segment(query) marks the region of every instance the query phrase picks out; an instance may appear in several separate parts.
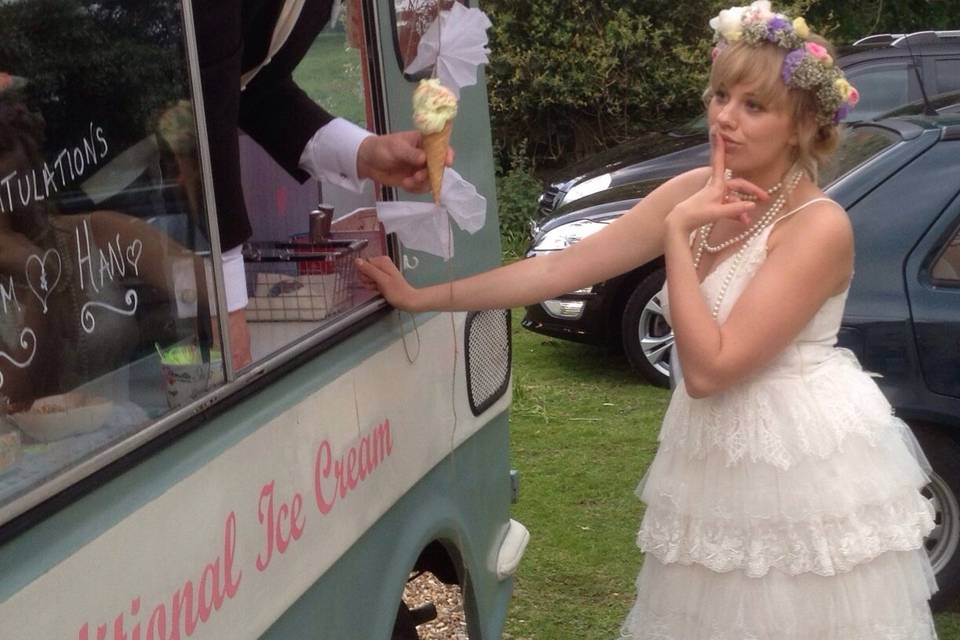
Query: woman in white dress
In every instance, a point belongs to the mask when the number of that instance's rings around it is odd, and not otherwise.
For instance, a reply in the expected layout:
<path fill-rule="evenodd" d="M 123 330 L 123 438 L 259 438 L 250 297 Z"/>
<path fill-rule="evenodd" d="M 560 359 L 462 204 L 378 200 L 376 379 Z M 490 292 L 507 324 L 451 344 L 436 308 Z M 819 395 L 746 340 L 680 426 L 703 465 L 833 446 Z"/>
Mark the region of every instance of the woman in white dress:
<path fill-rule="evenodd" d="M 927 482 L 925 462 L 911 434 L 849 352 L 834 347 L 852 272 L 854 238 L 845 212 L 816 186 L 817 167 L 838 144 L 838 123 L 859 97 L 833 62 L 828 43 L 811 32 L 804 21 L 771 12 L 769 1 L 724 11 L 710 23 L 717 35 L 706 98 L 713 146 L 711 166 L 687 172 L 665 183 L 608 227 L 555 255 L 523 261 L 458 281 L 415 290 L 386 257 L 359 264 L 362 275 L 398 308 L 449 310 L 501 308 L 531 304 L 626 272 L 664 253 L 667 267 L 666 302 L 684 378 L 675 390 L 661 430 L 659 451 L 638 491 L 647 506 L 637 539 L 646 558 L 637 581 L 638 597 L 621 631 L 622 638 L 660 640 L 929 640 L 936 636 L 927 600 L 936 588 L 922 542 L 933 526 L 932 508 L 919 491 Z"/>

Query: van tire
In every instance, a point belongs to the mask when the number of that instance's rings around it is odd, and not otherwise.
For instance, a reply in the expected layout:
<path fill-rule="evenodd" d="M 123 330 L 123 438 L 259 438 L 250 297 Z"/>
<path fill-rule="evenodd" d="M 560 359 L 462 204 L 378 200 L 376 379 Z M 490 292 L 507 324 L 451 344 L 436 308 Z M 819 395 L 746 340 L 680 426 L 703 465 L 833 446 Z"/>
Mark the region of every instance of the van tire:
<path fill-rule="evenodd" d="M 925 488 L 923 494 L 934 501 L 936 529 L 928 536 L 925 546 L 933 563 L 939 590 L 930 600 L 933 611 L 943 611 L 955 603 L 960 595 L 960 443 L 945 429 L 930 424 L 910 424 L 933 468 L 930 485 Z"/>
<path fill-rule="evenodd" d="M 419 640 L 415 618 L 411 613 L 405 602 L 401 600 L 398 610 L 390 640 Z"/>

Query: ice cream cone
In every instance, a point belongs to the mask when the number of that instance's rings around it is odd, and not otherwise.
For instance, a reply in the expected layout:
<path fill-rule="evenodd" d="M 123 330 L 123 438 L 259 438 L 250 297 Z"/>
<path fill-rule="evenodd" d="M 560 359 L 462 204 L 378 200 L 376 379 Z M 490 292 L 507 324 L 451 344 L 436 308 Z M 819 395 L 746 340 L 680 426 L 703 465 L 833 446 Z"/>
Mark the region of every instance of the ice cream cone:
<path fill-rule="evenodd" d="M 436 133 L 427 134 L 423 136 L 423 145 L 426 155 L 427 170 L 434 202 L 440 204 L 441 186 L 452 129 L 452 121 L 447 121 L 442 130 Z"/>

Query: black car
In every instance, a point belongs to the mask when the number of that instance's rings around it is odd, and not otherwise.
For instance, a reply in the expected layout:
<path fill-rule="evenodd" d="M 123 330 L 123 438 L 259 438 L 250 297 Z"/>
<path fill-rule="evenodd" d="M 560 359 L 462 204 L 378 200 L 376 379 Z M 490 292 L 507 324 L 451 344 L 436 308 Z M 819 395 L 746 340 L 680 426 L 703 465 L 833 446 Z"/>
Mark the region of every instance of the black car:
<path fill-rule="evenodd" d="M 846 118 L 847 122 L 870 120 L 904 105 L 920 101 L 926 97 L 960 90 L 960 30 L 954 31 L 927 31 L 908 34 L 882 34 L 866 37 L 838 51 L 838 64 L 861 94 L 861 100 Z M 608 202 L 610 190 L 624 197 L 650 190 L 648 183 L 663 181 L 688 169 L 706 164 L 708 156 L 706 118 L 699 117 L 679 128 L 666 133 L 652 132 L 566 168 L 561 175 L 548 185 L 538 202 L 538 215 L 542 218 L 574 207 L 581 209 L 594 203 L 596 195 Z"/>
<path fill-rule="evenodd" d="M 900 417 L 911 425 L 932 463 L 934 472 L 929 491 L 937 511 L 937 527 L 926 541 L 941 589 L 933 603 L 940 608 L 960 594 L 960 343 L 960 114 L 886 119 L 854 125 L 829 168 L 822 171 L 821 180 L 830 196 L 847 209 L 854 228 L 856 249 L 855 272 L 839 338 L 841 345 L 853 351 L 865 369 L 876 374 L 878 383 Z M 576 340 L 611 331 L 610 322 L 623 322 L 625 347 L 657 355 L 643 359 L 668 371 L 669 329 L 656 311 L 656 293 L 664 281 L 662 265 L 658 260 L 602 284 L 529 309 L 524 325 L 539 331 L 552 322 L 551 334 L 563 331 Z M 603 225 L 622 211 L 623 202 L 599 205 L 549 221 L 539 230 L 535 244 L 542 246 L 564 228 L 589 232 L 592 225 Z M 644 325 L 647 317 L 656 317 L 642 335 L 649 343 L 642 346 L 635 327 Z"/>

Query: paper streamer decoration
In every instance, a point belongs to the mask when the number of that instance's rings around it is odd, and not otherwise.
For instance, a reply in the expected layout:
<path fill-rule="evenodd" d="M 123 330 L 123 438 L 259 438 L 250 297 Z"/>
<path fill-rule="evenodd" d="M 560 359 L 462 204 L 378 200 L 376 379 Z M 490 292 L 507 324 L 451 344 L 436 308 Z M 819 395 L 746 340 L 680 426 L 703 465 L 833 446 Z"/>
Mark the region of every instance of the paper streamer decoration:
<path fill-rule="evenodd" d="M 422 36 L 419 42 L 416 56 L 404 71 L 412 75 L 436 65 L 436 74 L 443 85 L 451 89 L 459 97 L 459 89 L 477 83 L 477 66 L 488 63 L 488 38 L 485 31 L 493 25 L 480 9 L 466 7 L 455 1 L 450 10 L 443 10 Z"/>
<path fill-rule="evenodd" d="M 450 218 L 463 230 L 472 234 L 483 228 L 486 220 L 486 199 L 477 192 L 476 188 L 450 168 L 444 171 L 440 206 L 431 202 L 399 201 L 377 202 L 376 206 L 379 218 L 383 224 L 387 233 L 396 233 L 400 241 L 406 248 L 420 251 L 449 260 L 454 254 L 450 224 Z"/>

